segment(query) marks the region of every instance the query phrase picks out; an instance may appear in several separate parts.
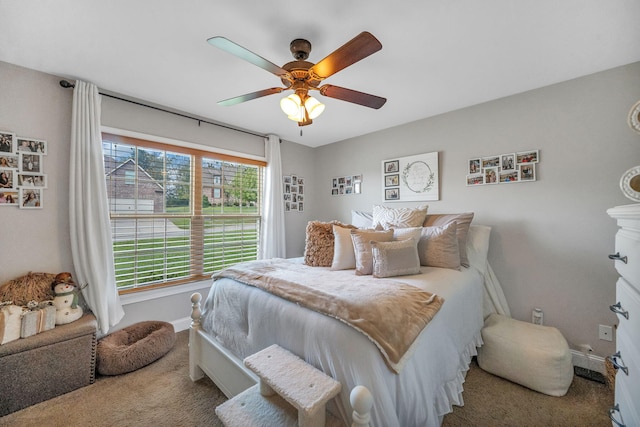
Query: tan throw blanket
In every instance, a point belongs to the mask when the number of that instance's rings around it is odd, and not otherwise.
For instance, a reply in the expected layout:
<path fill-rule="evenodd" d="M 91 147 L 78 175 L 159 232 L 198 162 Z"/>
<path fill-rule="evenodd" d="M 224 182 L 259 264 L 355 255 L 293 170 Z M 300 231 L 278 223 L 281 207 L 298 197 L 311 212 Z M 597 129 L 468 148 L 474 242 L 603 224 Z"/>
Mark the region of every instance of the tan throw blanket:
<path fill-rule="evenodd" d="M 230 278 L 242 283 L 256 287 L 310 309 L 337 319 L 364 333 L 379 349 L 388 365 L 394 373 L 399 373 L 412 344 L 426 325 L 436 314 L 444 302 L 443 298 L 413 286 L 392 280 L 375 278 L 368 276 L 347 275 L 282 259 L 272 259 L 242 263 L 226 269 L 214 275 L 214 279 L 223 278 Z"/>

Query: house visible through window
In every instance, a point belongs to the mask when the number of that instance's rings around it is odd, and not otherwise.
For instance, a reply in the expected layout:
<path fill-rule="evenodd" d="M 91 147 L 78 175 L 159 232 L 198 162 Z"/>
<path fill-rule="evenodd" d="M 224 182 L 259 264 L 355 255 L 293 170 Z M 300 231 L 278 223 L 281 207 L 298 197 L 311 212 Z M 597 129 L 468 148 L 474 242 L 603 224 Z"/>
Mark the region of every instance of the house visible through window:
<path fill-rule="evenodd" d="M 107 190 L 110 212 L 117 287 L 121 291 L 141 290 L 153 287 L 180 284 L 209 278 L 211 274 L 233 264 L 257 258 L 261 219 L 262 187 L 265 162 L 103 133 L 103 149 Z"/>

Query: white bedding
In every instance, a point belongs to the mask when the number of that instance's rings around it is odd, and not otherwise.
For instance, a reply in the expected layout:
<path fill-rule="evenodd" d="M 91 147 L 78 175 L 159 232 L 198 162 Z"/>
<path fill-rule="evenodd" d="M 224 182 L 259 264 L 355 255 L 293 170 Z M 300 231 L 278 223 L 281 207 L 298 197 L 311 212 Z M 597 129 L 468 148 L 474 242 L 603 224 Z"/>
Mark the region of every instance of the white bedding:
<path fill-rule="evenodd" d="M 346 424 L 350 426 L 351 414 L 348 392 L 356 385 L 364 385 L 372 391 L 375 400 L 372 412 L 372 426 L 387 427 L 440 426 L 443 415 L 451 411 L 451 404 L 462 405 L 462 383 L 471 358 L 481 343 L 480 331 L 483 323 L 483 275 L 476 267 L 464 268 L 460 271 L 422 266 L 420 275 L 395 277 L 394 280 L 414 285 L 443 297 L 445 302 L 440 311 L 421 333 L 412 349 L 414 353 L 400 374 L 396 375 L 387 367 L 377 348 L 361 333 L 339 321 L 309 310 L 253 287 L 244 285 L 229 279 L 220 279 L 214 283 L 203 308 L 202 327 L 228 349 L 241 359 L 275 343 L 291 351 L 341 382 L 343 386 L 337 409 Z M 343 275 L 354 275 L 353 270 L 331 272 Z"/>

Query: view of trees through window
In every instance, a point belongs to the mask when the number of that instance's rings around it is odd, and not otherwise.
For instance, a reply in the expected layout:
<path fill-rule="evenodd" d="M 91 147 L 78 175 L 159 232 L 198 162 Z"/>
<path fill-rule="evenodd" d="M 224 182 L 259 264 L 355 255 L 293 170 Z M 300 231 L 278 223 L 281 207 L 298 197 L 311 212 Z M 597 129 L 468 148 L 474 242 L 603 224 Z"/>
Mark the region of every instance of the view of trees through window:
<path fill-rule="evenodd" d="M 259 236 L 261 196 L 264 164 L 260 162 L 107 134 L 103 134 L 103 148 L 105 172 L 111 219 L 117 285 L 120 290 L 143 289 L 153 286 L 184 283 L 207 278 L 213 273 L 232 264 L 257 258 Z"/>

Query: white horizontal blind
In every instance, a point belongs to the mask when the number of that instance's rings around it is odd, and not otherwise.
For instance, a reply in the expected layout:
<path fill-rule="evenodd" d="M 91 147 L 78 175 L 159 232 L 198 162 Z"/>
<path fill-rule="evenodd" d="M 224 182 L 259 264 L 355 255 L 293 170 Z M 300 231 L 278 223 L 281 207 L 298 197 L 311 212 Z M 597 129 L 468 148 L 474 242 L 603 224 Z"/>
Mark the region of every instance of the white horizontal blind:
<path fill-rule="evenodd" d="M 190 149 L 160 145 L 135 139 L 103 134 L 103 149 L 113 237 L 116 279 L 119 290 L 135 290 L 181 283 L 208 278 L 213 273 L 227 266 L 257 258 L 260 218 L 261 195 L 264 169 L 261 165 L 245 164 L 240 161 L 230 161 Z"/>

